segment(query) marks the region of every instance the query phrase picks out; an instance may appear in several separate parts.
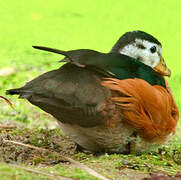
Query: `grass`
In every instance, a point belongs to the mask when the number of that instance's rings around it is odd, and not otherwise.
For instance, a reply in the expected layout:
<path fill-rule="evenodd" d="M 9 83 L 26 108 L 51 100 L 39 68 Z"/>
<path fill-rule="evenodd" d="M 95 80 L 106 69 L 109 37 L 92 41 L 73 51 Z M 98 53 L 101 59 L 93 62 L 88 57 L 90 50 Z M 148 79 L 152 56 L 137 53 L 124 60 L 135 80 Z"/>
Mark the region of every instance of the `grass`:
<path fill-rule="evenodd" d="M 10 175 L 17 178 L 22 179 L 29 173 L 34 177 L 34 174 L 38 174 L 42 178 L 50 178 L 50 175 L 58 179 L 59 176 L 64 176 L 82 180 L 86 179 L 97 179 L 84 170 L 69 161 L 66 157 L 71 158 L 88 166 L 109 179 L 122 179 L 126 178 L 131 179 L 140 179 L 152 172 L 162 172 L 172 176 L 180 172 L 181 164 L 181 154 L 180 133 L 178 133 L 173 140 L 166 145 L 160 147 L 159 152 L 153 152 L 148 154 L 134 155 L 113 154 L 109 155 L 107 154 L 99 156 L 95 156 L 94 154 L 88 154 L 76 152 L 75 145 L 70 139 L 61 132 L 59 128 L 49 129 L 40 127 L 28 128 L 23 125 L 21 127 L 13 129 L 10 131 L 1 131 L 1 137 L 4 141 L 1 140 L 0 155 L 0 174 L 5 174 L 4 176 L 8 178 Z M 32 148 L 28 146 L 14 144 L 11 142 L 21 142 L 25 144 L 30 144 L 37 148 Z"/>
<path fill-rule="evenodd" d="M 48 1 L 39 0 L 25 1 L 21 0 L 17 1 L 9 1 L 0 1 L 1 10 L 0 15 L 0 40 L 1 44 L 0 53 L 0 70 L 7 68 L 12 68 L 15 72 L 8 76 L 0 76 L 0 94 L 5 96 L 5 90 L 21 86 L 26 82 L 46 71 L 54 69 L 62 66 L 58 62 L 62 57 L 54 54 L 38 51 L 30 47 L 33 45 L 43 45 L 58 48 L 65 50 L 83 48 L 88 48 L 106 52 L 110 50 L 113 45 L 121 35 L 127 31 L 139 29 L 150 33 L 156 37 L 162 42 L 163 48 L 163 56 L 172 72 L 172 76 L 168 80 L 174 94 L 179 109 L 181 109 L 181 76 L 180 72 L 181 66 L 180 60 L 181 56 L 179 52 L 181 37 L 179 31 L 181 27 L 180 14 L 180 8 L 181 4 L 180 0 L 167 1 L 163 0 L 159 0 L 155 2 L 151 0 L 146 1 L 142 0 L 122 1 L 117 0 L 109 1 L 102 0 L 96 1 L 86 0 L 88 1 L 79 0 L 75 1 L 71 0 L 58 0 Z M 15 111 L 2 102 L 0 112 L 0 122 L 8 124 L 14 124 L 19 128 L 6 132 L 1 132 L 1 136 L 9 135 L 14 140 L 19 141 L 46 148 L 54 147 L 54 150 L 58 151 L 86 164 L 101 173 L 108 178 L 127 179 L 135 177 L 139 179 L 150 172 L 161 171 L 171 174 L 175 174 L 181 169 L 180 156 L 181 144 L 180 133 L 178 130 L 176 136 L 170 144 L 161 148 L 160 154 L 156 154 L 136 156 L 115 155 L 96 157 L 82 153 L 76 153 L 72 142 L 63 134 L 58 129 L 54 119 L 37 108 L 31 105 L 27 101 L 17 99 L 17 97 L 7 97 L 14 103 Z M 23 167 L 31 164 L 31 168 L 36 169 L 38 166 L 51 160 L 56 162 L 56 157 L 48 156 L 47 154 L 41 155 L 28 149 L 21 148 L 5 146 L 7 155 L 13 159 L 7 159 L 7 162 L 18 163 Z M 30 179 L 47 179 L 51 177 L 42 174 L 38 174 L 4 164 L 6 162 L 0 155 L 2 163 L 0 163 L 0 174 L 5 179 L 25 179 L 26 176 Z M 65 163 L 55 165 L 50 163 L 50 165 L 42 166 L 41 170 L 48 172 L 52 171 L 56 174 L 66 176 L 69 174 L 76 179 L 92 179 L 85 171 L 71 167 L 73 170 Z M 28 151 L 29 154 L 26 160 L 22 159 L 18 156 L 18 151 L 25 155 Z M 58 138 L 63 142 L 58 145 L 53 140 Z M 17 154 L 13 156 L 12 151 L 17 151 Z M 180 121 L 178 127 L 180 130 Z M 53 146 L 50 142 L 54 142 Z"/>
<path fill-rule="evenodd" d="M 1 174 L 0 172 L 1 178 L 2 180 L 11 179 L 15 179 L 28 180 L 32 180 L 36 179 L 39 180 L 44 179 L 48 180 L 49 179 L 41 175 L 33 174 L 29 172 L 23 171 L 25 170 L 17 169 L 16 167 L 12 167 L 7 165 L 3 163 L 1 163 L 0 166 L 0 170 Z"/>

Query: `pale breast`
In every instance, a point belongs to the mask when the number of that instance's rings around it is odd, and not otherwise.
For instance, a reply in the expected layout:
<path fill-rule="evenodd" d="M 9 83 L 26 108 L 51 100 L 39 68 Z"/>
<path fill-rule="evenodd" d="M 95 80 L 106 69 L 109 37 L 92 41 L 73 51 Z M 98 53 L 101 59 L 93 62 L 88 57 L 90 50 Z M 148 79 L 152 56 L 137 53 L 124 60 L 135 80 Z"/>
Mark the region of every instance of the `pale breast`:
<path fill-rule="evenodd" d="M 110 129 L 106 127 L 100 126 L 88 128 L 84 128 L 76 125 L 64 124 L 60 122 L 58 122 L 61 128 L 73 141 L 89 151 L 96 152 L 101 151 L 105 152 L 118 153 L 129 153 L 130 151 L 129 146 L 131 142 L 134 142 L 135 147 L 135 153 L 145 152 L 157 148 L 159 144 L 147 142 L 138 136 L 134 136 L 134 130 L 129 127 L 129 129 L 126 125 L 122 124 Z"/>

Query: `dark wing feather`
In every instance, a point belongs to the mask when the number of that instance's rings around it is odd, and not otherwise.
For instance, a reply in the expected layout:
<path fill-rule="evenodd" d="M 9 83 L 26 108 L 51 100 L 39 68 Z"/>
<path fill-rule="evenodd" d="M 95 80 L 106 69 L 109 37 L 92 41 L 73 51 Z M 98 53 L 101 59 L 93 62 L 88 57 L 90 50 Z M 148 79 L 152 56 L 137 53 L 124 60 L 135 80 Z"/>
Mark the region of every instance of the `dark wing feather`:
<path fill-rule="evenodd" d="M 64 123 L 76 124 L 85 127 L 91 127 L 103 123 L 104 118 L 102 116 L 101 112 L 104 107 L 105 103 L 110 96 L 110 91 L 105 87 L 101 86 L 101 74 L 97 73 L 92 70 L 81 68 L 71 64 L 66 64 L 60 68 L 60 69 L 48 72 L 36 78 L 28 83 L 23 87 L 17 90 L 20 93 L 14 93 L 15 94 L 20 94 L 20 98 L 21 97 L 28 99 L 28 101 L 54 116 L 55 118 Z M 8 93 L 12 95 L 14 90 L 9 90 Z"/>

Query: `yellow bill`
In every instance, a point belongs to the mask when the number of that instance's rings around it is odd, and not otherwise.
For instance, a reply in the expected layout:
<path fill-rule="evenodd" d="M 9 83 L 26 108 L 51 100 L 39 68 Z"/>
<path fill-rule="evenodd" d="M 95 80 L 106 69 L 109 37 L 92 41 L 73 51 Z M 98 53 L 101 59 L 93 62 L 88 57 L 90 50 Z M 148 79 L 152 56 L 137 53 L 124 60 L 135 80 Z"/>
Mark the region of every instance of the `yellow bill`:
<path fill-rule="evenodd" d="M 163 58 L 161 56 L 160 61 L 157 66 L 153 68 L 155 71 L 161 75 L 165 76 L 169 76 L 170 77 L 171 76 L 171 72 L 167 67 L 165 63 Z"/>

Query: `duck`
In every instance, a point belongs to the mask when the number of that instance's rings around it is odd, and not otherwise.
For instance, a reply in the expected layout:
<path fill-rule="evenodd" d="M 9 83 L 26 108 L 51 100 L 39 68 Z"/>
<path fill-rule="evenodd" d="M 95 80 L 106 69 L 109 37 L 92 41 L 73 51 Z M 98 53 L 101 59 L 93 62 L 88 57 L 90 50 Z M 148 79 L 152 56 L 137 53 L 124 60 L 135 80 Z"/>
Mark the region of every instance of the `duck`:
<path fill-rule="evenodd" d="M 27 99 L 30 103 L 36 106 L 55 117 L 63 132 L 69 136 L 77 145 L 78 149 L 94 152 L 121 153 L 138 153 L 149 152 L 154 149 L 156 149 L 162 144 L 168 141 L 175 131 L 179 115 L 177 106 L 170 88 L 164 76 L 170 76 L 171 72 L 167 67 L 162 56 L 162 47 L 160 42 L 153 36 L 143 31 L 130 31 L 121 36 L 109 53 L 102 53 L 88 49 L 83 49 L 66 51 L 40 46 L 33 46 L 34 48 L 49 51 L 66 56 L 62 61 L 67 63 L 57 69 L 47 72 L 37 77 L 20 88 L 7 90 L 6 93 L 10 95 L 19 95 L 19 98 Z"/>

